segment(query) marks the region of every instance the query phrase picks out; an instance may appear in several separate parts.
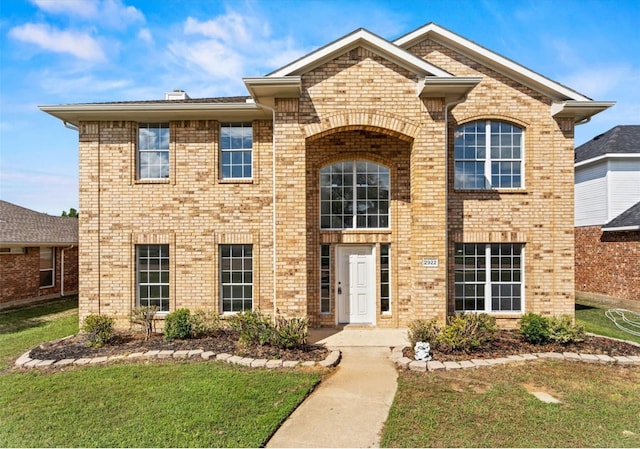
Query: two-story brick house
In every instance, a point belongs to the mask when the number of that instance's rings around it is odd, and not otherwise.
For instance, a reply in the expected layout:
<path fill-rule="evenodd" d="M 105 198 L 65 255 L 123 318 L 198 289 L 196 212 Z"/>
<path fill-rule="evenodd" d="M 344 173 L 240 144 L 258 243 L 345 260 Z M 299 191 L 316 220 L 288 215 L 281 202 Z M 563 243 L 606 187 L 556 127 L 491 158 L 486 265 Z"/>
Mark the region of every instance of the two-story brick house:
<path fill-rule="evenodd" d="M 169 93 L 164 100 L 43 106 L 42 110 L 78 127 L 80 159 L 80 316 L 101 312 L 125 321 L 133 306 L 152 304 L 167 312 L 183 307 L 232 313 L 249 309 L 288 316 L 307 316 L 314 327 L 356 324 L 401 328 L 415 318 L 445 317 L 458 311 L 494 313 L 506 327 L 528 310 L 548 315 L 574 313 L 573 169 L 573 127 L 614 103 L 594 101 L 435 24 L 428 24 L 392 42 L 360 29 L 263 77 L 243 79 L 250 96 L 194 99 L 179 91 Z"/>

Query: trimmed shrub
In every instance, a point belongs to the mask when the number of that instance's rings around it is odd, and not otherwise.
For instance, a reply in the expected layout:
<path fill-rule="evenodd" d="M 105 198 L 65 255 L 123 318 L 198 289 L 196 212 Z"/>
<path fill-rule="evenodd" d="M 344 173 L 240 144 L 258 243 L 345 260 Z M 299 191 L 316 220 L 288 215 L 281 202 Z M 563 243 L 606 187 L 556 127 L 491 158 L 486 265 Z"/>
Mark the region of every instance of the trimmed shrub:
<path fill-rule="evenodd" d="M 132 324 L 139 325 L 142 329 L 145 334 L 145 340 L 148 340 L 154 330 L 154 322 L 155 316 L 159 309 L 157 306 L 140 306 L 133 309 L 130 315 L 130 321 Z"/>
<path fill-rule="evenodd" d="M 222 321 L 219 314 L 209 311 L 198 310 L 190 315 L 191 331 L 191 337 L 198 338 L 206 336 L 215 336 L 221 329 L 222 325 Z"/>
<path fill-rule="evenodd" d="M 428 342 L 434 346 L 441 330 L 437 323 L 437 319 L 435 319 L 429 320 L 419 319 L 411 322 L 408 327 L 408 337 L 411 343 L 413 348 L 417 342 Z"/>
<path fill-rule="evenodd" d="M 232 316 L 229 321 L 231 328 L 239 333 L 239 342 L 243 345 L 247 346 L 264 345 L 273 341 L 275 331 L 270 321 L 270 318 L 259 311 L 246 311 Z"/>
<path fill-rule="evenodd" d="M 447 324 L 441 331 L 437 337 L 436 341 L 438 348 L 444 351 L 467 351 L 481 346 L 494 339 L 497 330 L 495 317 L 483 313 L 479 314 L 462 314 L 450 317 Z"/>
<path fill-rule="evenodd" d="M 585 331 L 584 326 L 579 322 L 574 323 L 572 317 L 566 315 L 549 318 L 549 335 L 551 340 L 563 344 L 584 341 L 585 335 Z"/>
<path fill-rule="evenodd" d="M 190 313 L 189 309 L 178 309 L 166 315 L 164 326 L 164 336 L 165 340 L 170 341 L 177 339 L 188 339 L 191 335 L 191 328 Z"/>
<path fill-rule="evenodd" d="M 303 347 L 306 344 L 308 336 L 308 320 L 305 318 L 294 318 L 288 319 L 280 317 L 276 319 L 274 337 L 272 343 L 274 346 L 285 349 L 290 349 Z"/>
<path fill-rule="evenodd" d="M 84 319 L 82 330 L 88 334 L 89 346 L 98 348 L 109 342 L 113 335 L 113 318 L 105 315 L 100 315 L 95 314 L 89 315 Z"/>
<path fill-rule="evenodd" d="M 550 326 L 549 319 L 538 314 L 532 313 L 527 313 L 520 319 L 520 333 L 526 341 L 535 344 L 546 344 L 550 339 Z"/>

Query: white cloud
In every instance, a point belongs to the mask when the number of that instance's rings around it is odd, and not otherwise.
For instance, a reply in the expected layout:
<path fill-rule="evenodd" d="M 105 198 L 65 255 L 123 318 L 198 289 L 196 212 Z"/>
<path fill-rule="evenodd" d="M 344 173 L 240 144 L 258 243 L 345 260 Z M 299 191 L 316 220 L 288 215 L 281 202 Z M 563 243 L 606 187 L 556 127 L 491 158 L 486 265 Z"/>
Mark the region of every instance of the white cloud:
<path fill-rule="evenodd" d="M 597 100 L 609 100 L 612 95 L 630 95 L 640 83 L 640 68 L 633 67 L 625 64 L 608 64 L 604 66 L 587 66 L 580 69 L 563 77 L 563 83 L 570 86 L 577 91 Z"/>
<path fill-rule="evenodd" d="M 153 42 L 153 38 L 151 32 L 148 28 L 142 28 L 138 33 L 138 38 L 143 41 L 148 43 L 152 43 Z"/>
<path fill-rule="evenodd" d="M 63 15 L 89 21 L 99 20 L 100 26 L 121 29 L 132 23 L 144 22 L 145 18 L 142 12 L 133 6 L 124 6 L 120 0 L 32 0 L 40 9 L 48 13 Z"/>
<path fill-rule="evenodd" d="M 71 54 L 77 58 L 88 61 L 100 62 L 107 59 L 99 43 L 92 37 L 86 33 L 71 31 L 64 31 L 56 29 L 47 24 L 28 23 L 21 26 L 15 27 L 10 30 L 9 35 L 15 39 L 36 45 L 45 50 L 54 52 Z"/>

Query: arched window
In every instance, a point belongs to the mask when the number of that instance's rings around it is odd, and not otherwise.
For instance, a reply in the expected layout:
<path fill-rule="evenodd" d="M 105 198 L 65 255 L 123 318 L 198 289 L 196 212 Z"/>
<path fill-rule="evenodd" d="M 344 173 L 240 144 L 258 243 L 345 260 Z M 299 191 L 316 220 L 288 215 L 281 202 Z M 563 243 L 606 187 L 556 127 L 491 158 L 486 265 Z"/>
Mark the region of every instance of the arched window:
<path fill-rule="evenodd" d="M 388 228 L 390 224 L 389 217 L 390 179 L 388 167 L 367 161 L 357 160 L 355 161 L 344 161 L 323 167 L 320 171 L 320 221 L 322 229 Z"/>
<path fill-rule="evenodd" d="M 519 188 L 523 187 L 523 163 L 524 141 L 522 128 L 509 123 L 489 120 L 483 120 L 464 124 L 456 128 L 454 146 L 455 172 L 455 189 L 486 189 Z"/>

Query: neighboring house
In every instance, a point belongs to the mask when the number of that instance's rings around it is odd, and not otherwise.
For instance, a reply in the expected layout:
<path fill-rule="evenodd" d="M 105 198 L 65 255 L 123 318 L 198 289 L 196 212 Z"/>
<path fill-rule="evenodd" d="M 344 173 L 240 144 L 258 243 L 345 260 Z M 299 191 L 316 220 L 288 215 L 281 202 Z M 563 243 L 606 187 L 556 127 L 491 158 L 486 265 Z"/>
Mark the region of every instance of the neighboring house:
<path fill-rule="evenodd" d="M 156 305 L 165 313 L 181 308 L 208 309 L 228 314 L 256 308 L 271 315 L 308 317 L 312 326 L 363 325 L 401 328 L 417 318 L 444 318 L 456 312 L 489 312 L 504 326 L 513 326 L 526 311 L 550 315 L 574 313 L 573 161 L 573 127 L 614 103 L 595 101 L 437 25 L 428 24 L 392 42 L 361 28 L 263 77 L 243 79 L 251 96 L 191 99 L 182 91 L 169 92 L 164 100 L 40 106 L 42 110 L 78 128 L 80 163 L 80 317 L 93 313 L 112 314 L 124 327 L 130 310 L 137 305 Z"/>
<path fill-rule="evenodd" d="M 640 125 L 617 126 L 575 149 L 575 204 L 576 273 L 575 288 L 582 295 L 605 299 L 611 298 L 640 301 Z"/>
<path fill-rule="evenodd" d="M 78 219 L 74 218 L 56 217 L 34 211 L 0 200 L 0 309 L 28 303 L 37 302 L 78 292 Z"/>

